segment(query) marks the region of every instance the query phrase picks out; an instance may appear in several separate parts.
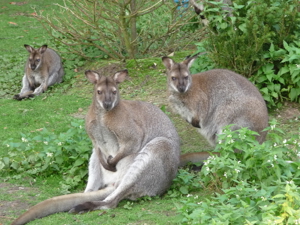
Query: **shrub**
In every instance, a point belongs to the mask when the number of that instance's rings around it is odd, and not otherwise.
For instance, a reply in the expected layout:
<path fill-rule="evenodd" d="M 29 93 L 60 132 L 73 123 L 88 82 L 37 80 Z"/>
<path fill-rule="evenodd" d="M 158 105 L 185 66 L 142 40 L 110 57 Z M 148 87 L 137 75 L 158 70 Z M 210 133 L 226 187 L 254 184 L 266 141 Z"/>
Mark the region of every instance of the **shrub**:
<path fill-rule="evenodd" d="M 3 146 L 9 149 L 7 157 L 0 158 L 0 169 L 5 173 L 11 175 L 12 178 L 26 177 L 26 176 L 34 178 L 41 175 L 46 177 L 54 174 L 58 174 L 65 177 L 65 181 L 61 183 L 63 193 L 68 193 L 69 190 L 83 184 L 88 173 L 87 166 L 92 147 L 91 142 L 85 131 L 83 121 L 75 121 L 71 122 L 72 128 L 63 133 L 58 134 L 58 135 L 44 128 L 37 133 L 21 134 L 21 137 L 19 141 L 9 139 L 4 142 Z"/>
<path fill-rule="evenodd" d="M 271 140 L 268 140 L 261 145 L 254 138 L 255 132 L 243 128 L 237 131 L 230 131 L 227 127 L 219 137 L 219 143 L 216 149 L 220 154 L 220 157 L 210 157 L 206 162 L 198 176 L 203 190 L 207 189 L 215 193 L 211 198 L 201 199 L 196 195 L 191 193 L 177 205 L 178 210 L 181 214 L 183 223 L 194 224 L 300 224 L 300 210 L 300 164 L 299 160 L 291 161 L 300 157 L 300 149 L 299 134 L 287 140 L 282 138 L 282 131 L 276 128 L 276 121 L 272 121 L 269 130 L 269 136 Z M 235 153 L 234 149 L 240 149 L 242 153 Z"/>
<path fill-rule="evenodd" d="M 143 57 L 146 55 L 153 55 L 169 53 L 182 48 L 201 36 L 197 33 L 193 32 L 195 28 L 191 25 L 198 23 L 191 20 L 196 16 L 189 8 L 177 9 L 177 5 L 172 1 L 148 1 L 144 0 L 138 1 L 134 0 L 124 1 L 100 1 L 96 0 L 88 1 L 66 0 L 63 5 L 56 4 L 59 10 L 54 16 L 50 17 L 41 13 L 37 17 L 42 23 L 52 37 L 68 47 L 68 51 L 87 59 L 106 58 L 121 59 Z"/>
<path fill-rule="evenodd" d="M 217 67 L 231 69 L 251 79 L 261 90 L 266 101 L 270 102 L 269 106 L 274 106 L 286 99 L 294 101 L 299 101 L 299 84 L 300 76 L 298 66 L 300 64 L 299 55 L 300 49 L 299 45 L 300 29 L 298 25 L 300 21 L 300 8 L 298 0 L 257 0 L 253 1 L 243 0 L 234 0 L 232 6 L 232 16 L 228 16 L 228 12 L 221 9 L 222 3 L 216 2 L 206 1 L 204 15 L 209 21 L 207 38 L 202 44 L 210 57 Z"/>

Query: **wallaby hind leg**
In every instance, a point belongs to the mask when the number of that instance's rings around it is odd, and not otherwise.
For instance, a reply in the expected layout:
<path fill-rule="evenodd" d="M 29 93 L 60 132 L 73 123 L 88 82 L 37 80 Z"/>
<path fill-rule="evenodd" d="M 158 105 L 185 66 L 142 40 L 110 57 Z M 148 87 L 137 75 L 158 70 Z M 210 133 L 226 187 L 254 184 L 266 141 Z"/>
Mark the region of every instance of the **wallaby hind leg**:
<path fill-rule="evenodd" d="M 115 208 L 121 200 L 126 198 L 134 200 L 135 199 L 146 195 L 153 196 L 161 194 L 167 190 L 176 174 L 179 162 L 179 154 L 177 155 L 174 150 L 174 146 L 165 138 L 156 138 L 145 146 L 143 150 L 139 152 L 119 183 L 116 183 L 116 190 L 112 192 L 109 196 L 102 201 L 93 201 L 78 205 L 72 211 L 77 213 L 94 210 L 103 209 Z"/>
<path fill-rule="evenodd" d="M 88 169 L 89 173 L 88 180 L 86 188 L 84 192 L 88 192 L 95 191 L 101 188 L 102 188 L 103 184 L 101 177 L 101 169 L 99 156 L 100 155 L 96 153 L 94 148 L 89 162 L 89 167 Z"/>
<path fill-rule="evenodd" d="M 20 100 L 32 97 L 34 96 L 33 94 L 33 90 L 30 86 L 30 85 L 26 76 L 26 74 L 25 74 L 22 79 L 22 88 L 19 94 L 15 95 L 13 98 L 17 100 Z"/>

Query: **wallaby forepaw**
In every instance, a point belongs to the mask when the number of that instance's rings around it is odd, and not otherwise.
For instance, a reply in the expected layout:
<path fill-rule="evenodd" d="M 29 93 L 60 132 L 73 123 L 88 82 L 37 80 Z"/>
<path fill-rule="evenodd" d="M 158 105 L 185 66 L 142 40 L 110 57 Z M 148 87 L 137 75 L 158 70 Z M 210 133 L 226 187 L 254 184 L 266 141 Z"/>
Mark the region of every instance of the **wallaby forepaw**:
<path fill-rule="evenodd" d="M 111 165 L 112 163 L 111 162 L 113 158 L 110 154 L 107 159 L 107 164 Z"/>

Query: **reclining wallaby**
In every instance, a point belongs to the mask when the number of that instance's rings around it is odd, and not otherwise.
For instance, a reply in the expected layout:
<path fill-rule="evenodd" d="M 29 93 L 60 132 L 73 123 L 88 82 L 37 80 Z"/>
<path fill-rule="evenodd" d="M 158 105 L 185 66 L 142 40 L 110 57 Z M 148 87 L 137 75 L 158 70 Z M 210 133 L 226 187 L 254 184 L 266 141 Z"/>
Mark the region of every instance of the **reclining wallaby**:
<path fill-rule="evenodd" d="M 157 107 L 149 103 L 138 101 L 121 100 L 119 95 L 118 84 L 124 81 L 128 75 L 127 70 L 116 72 L 112 77 L 102 76 L 92 71 L 86 71 L 86 76 L 88 80 L 94 84 L 94 91 L 93 100 L 86 117 L 86 130 L 92 141 L 93 145 L 93 152 L 90 159 L 89 166 L 89 173 L 88 182 L 84 193 L 73 194 L 52 198 L 44 201 L 31 208 L 12 223 L 13 225 L 20 224 L 24 224 L 32 220 L 46 216 L 54 213 L 66 211 L 75 212 L 81 212 L 99 209 L 115 208 L 121 199 L 135 199 L 145 195 L 152 196 L 159 195 L 165 192 L 169 187 L 173 179 L 176 175 L 180 159 L 180 153 L 179 138 L 175 128 L 169 118 Z M 106 164 L 107 170 L 102 163 Z"/>
<path fill-rule="evenodd" d="M 24 45 L 24 46 L 30 54 L 27 61 L 25 65 L 25 73 L 22 80 L 22 88 L 19 94 L 15 95 L 13 99 L 20 100 L 36 96 L 46 91 L 48 87 L 56 83 L 62 82 L 62 78 L 64 74 L 60 56 L 53 50 L 44 45 L 38 49 L 34 49 L 34 48 L 28 45 Z"/>
<path fill-rule="evenodd" d="M 195 127 L 197 127 L 199 131 L 209 142 L 213 147 L 216 143 L 217 135 L 221 133 L 223 127 L 230 124 L 235 124 L 230 129 L 235 130 L 242 127 L 246 127 L 258 133 L 257 140 L 261 143 L 265 140 L 266 134 L 264 130 L 268 125 L 268 111 L 264 100 L 259 91 L 251 82 L 241 75 L 225 69 L 216 69 L 191 75 L 189 69 L 198 55 L 187 58 L 182 62 L 178 63 L 167 57 L 163 57 L 162 60 L 167 70 L 167 79 L 169 94 L 169 100 L 173 108 L 185 119 Z"/>

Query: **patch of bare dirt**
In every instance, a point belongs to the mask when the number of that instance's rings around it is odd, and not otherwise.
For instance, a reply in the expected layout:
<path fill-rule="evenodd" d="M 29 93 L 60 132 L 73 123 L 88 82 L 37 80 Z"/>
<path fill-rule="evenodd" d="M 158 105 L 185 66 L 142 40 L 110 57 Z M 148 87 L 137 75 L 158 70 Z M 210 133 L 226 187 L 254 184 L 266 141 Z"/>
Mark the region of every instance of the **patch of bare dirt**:
<path fill-rule="evenodd" d="M 0 202 L 0 225 L 5 224 L 10 224 L 15 217 L 14 215 L 16 214 L 20 214 L 19 212 L 30 207 L 29 203 L 28 205 L 28 193 L 35 191 L 34 188 L 31 188 L 13 185 L 14 184 L 4 183 L 0 183 L 0 191 L 1 195 Z M 10 200 L 8 200 L 13 198 L 15 200 L 11 201 Z M 34 195 L 30 197 L 34 198 Z M 7 200 L 4 199 L 9 199 Z"/>

